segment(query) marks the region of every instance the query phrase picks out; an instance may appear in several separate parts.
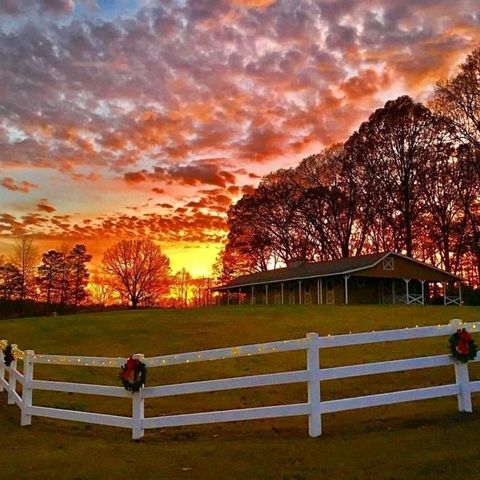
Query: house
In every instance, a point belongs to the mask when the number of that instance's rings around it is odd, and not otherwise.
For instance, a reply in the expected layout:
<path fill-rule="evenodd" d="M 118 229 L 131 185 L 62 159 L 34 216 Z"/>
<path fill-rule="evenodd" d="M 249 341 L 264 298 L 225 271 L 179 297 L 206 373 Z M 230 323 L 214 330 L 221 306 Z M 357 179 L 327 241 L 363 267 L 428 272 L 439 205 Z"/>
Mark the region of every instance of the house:
<path fill-rule="evenodd" d="M 227 284 L 211 289 L 219 293 L 219 304 L 383 304 L 424 304 L 429 302 L 429 285 L 442 283 L 443 303 L 461 305 L 461 278 L 455 275 L 409 257 L 393 252 L 372 254 L 315 263 L 310 263 L 300 260 L 289 262 L 287 267 L 239 276 Z"/>

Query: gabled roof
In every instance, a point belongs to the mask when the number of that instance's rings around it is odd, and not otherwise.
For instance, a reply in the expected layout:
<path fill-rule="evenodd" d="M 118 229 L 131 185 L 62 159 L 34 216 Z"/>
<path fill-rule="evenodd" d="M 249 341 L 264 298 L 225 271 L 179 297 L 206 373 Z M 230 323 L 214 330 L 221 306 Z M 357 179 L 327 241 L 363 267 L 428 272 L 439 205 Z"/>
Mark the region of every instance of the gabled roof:
<path fill-rule="evenodd" d="M 382 252 L 321 262 L 315 263 L 308 263 L 295 267 L 288 267 L 270 270 L 239 276 L 226 285 L 215 288 L 211 290 L 222 290 L 260 284 L 272 283 L 338 275 L 349 274 L 369 269 L 375 266 L 388 256 L 392 255 L 412 261 L 420 265 L 449 276 L 453 279 L 457 280 L 461 280 L 461 278 L 450 273 L 414 259 L 394 252 Z"/>

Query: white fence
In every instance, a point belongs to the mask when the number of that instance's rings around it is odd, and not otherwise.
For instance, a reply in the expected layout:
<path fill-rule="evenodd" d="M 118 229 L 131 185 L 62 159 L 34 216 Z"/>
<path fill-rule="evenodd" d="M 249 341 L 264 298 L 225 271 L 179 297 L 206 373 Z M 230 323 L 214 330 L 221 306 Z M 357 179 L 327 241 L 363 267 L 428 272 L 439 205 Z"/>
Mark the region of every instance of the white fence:
<path fill-rule="evenodd" d="M 134 440 L 142 437 L 145 429 L 293 416 L 308 416 L 310 437 L 322 435 L 321 418 L 323 414 L 361 408 L 457 395 L 459 411 L 472 412 L 471 394 L 480 391 L 480 381 L 469 381 L 468 364 L 455 362 L 449 354 L 327 368 L 320 368 L 318 351 L 327 348 L 445 336 L 449 336 L 461 326 L 471 332 L 480 331 L 480 323 L 463 323 L 459 320 L 453 320 L 447 325 L 411 328 L 374 332 L 320 337 L 315 333 L 309 333 L 305 338 L 260 344 L 145 358 L 139 353 L 136 357 L 143 360 L 148 368 L 152 368 L 221 359 L 302 350 L 306 350 L 306 370 L 257 375 L 147 387 L 133 394 L 126 391 L 123 387 L 39 380 L 34 379 L 34 364 L 40 364 L 105 367 L 118 369 L 126 360 L 121 358 L 87 357 L 35 354 L 31 349 L 24 352 L 13 346 L 17 358 L 23 360 L 23 373 L 17 370 L 17 359 L 7 367 L 0 355 L 0 391 L 6 389 L 9 404 L 16 404 L 21 410 L 21 426 L 30 425 L 32 416 L 36 416 L 106 425 L 131 429 Z M 187 394 L 286 384 L 307 383 L 308 403 L 302 403 L 185 414 L 145 417 L 144 412 L 145 399 Z M 456 383 L 445 385 L 325 401 L 321 400 L 321 382 L 327 380 L 436 367 L 454 366 Z M 132 416 L 110 415 L 32 405 L 33 390 L 42 390 L 130 398 L 132 402 Z M 17 383 L 22 385 L 22 396 L 17 393 Z M 3 339 L 2 347 L 8 343 Z M 479 354 L 474 361 L 480 361 Z"/>

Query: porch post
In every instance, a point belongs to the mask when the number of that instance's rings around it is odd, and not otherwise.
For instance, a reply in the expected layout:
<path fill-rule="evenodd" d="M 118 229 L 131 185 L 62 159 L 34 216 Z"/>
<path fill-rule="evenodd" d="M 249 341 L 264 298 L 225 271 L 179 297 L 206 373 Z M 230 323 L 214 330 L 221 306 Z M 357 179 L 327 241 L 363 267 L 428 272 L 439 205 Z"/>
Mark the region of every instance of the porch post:
<path fill-rule="evenodd" d="M 409 285 L 410 279 L 408 278 L 404 278 L 404 281 L 406 285 L 406 300 L 407 305 L 410 304 L 409 293 Z"/>
<path fill-rule="evenodd" d="M 392 305 L 395 304 L 395 279 L 392 279 Z"/>
<path fill-rule="evenodd" d="M 320 278 L 320 304 L 323 304 L 323 278 Z"/>
<path fill-rule="evenodd" d="M 254 303 L 254 287 L 252 284 L 251 289 L 251 298 L 250 302 L 252 306 Z"/>
<path fill-rule="evenodd" d="M 298 281 L 299 287 L 299 305 L 303 304 L 302 303 L 301 288 L 302 281 L 300 280 Z"/>
<path fill-rule="evenodd" d="M 283 306 L 284 302 L 284 284 L 282 281 L 281 286 L 281 303 Z"/>
<path fill-rule="evenodd" d="M 348 304 L 348 280 L 350 277 L 350 275 L 344 275 L 345 289 L 345 304 Z"/>
<path fill-rule="evenodd" d="M 238 305 L 241 305 L 241 288 L 239 288 L 238 295 Z"/>
<path fill-rule="evenodd" d="M 462 293 L 461 282 L 460 280 L 458 284 L 459 292 L 459 306 L 462 306 Z"/>
<path fill-rule="evenodd" d="M 420 280 L 421 284 L 422 300 L 422 305 L 425 305 L 425 292 L 424 288 L 425 280 Z"/>
<path fill-rule="evenodd" d="M 265 289 L 265 304 L 268 305 L 268 284 L 266 284 Z"/>
<path fill-rule="evenodd" d="M 230 305 L 230 292 L 231 291 L 227 290 L 227 305 Z"/>
<path fill-rule="evenodd" d="M 317 304 L 320 304 L 320 279 L 317 279 Z"/>
<path fill-rule="evenodd" d="M 446 299 L 447 295 L 446 293 L 447 289 L 447 282 L 442 282 L 443 290 L 444 301 L 444 305 L 448 304 L 447 303 L 447 297 Z"/>

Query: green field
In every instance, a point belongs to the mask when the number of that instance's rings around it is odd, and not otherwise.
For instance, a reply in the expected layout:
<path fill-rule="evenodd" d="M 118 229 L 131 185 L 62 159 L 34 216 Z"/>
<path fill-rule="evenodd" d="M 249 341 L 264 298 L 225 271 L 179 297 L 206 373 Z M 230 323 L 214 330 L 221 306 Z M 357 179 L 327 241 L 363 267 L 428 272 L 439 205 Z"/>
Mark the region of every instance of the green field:
<path fill-rule="evenodd" d="M 309 438 L 306 417 L 231 423 L 147 431 L 140 442 L 132 442 L 129 430 L 36 418 L 30 427 L 20 427 L 18 407 L 6 405 L 6 395 L 0 392 L 0 479 L 7 479 L 273 479 L 288 480 L 315 479 L 465 479 L 480 474 L 477 438 L 480 430 L 480 396 L 474 396 L 474 414 L 458 414 L 456 398 L 439 399 L 325 415 L 323 419 L 323 436 L 315 439 Z M 307 332 L 317 332 L 321 335 L 442 324 L 453 318 L 480 321 L 480 307 L 440 307 L 271 306 L 243 307 L 176 310 L 157 310 L 21 319 L 0 322 L 0 337 L 39 353 L 109 356 L 127 356 L 138 351 L 149 356 L 304 337 Z M 306 402 L 306 384 L 298 384 L 146 400 L 146 416 L 302 402 Z M 149 369 L 149 385 L 302 369 L 305 365 L 305 352 L 292 352 L 153 369 Z M 322 399 L 330 399 L 454 382 L 453 368 L 437 368 L 406 373 L 378 375 L 322 383 Z M 421 340 L 321 351 L 321 366 L 328 366 L 448 353 L 447 338 Z M 129 414 L 131 405 L 127 400 L 48 392 L 34 392 L 34 404 L 117 414 Z M 35 378 L 118 385 L 117 370 L 109 369 L 35 365 Z M 480 364 L 471 367 L 471 378 L 480 379 Z"/>

